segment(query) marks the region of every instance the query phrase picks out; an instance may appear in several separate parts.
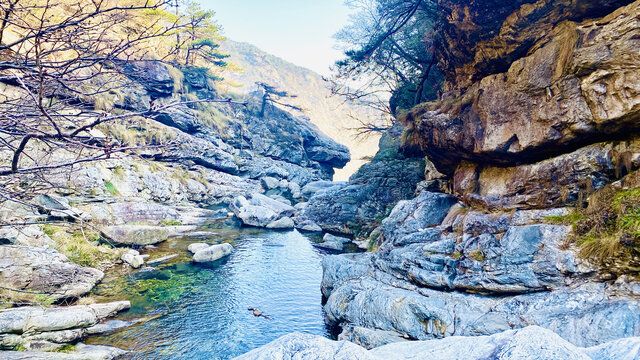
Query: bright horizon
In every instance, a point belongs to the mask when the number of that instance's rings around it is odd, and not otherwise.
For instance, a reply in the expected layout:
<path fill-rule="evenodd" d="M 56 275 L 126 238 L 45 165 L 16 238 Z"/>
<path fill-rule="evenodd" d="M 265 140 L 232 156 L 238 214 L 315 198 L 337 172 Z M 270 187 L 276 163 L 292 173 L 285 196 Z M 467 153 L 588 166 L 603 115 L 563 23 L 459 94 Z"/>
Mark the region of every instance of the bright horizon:
<path fill-rule="evenodd" d="M 279 0 L 275 1 L 253 0 L 237 0 L 233 1 L 217 0 L 201 0 L 201 6 L 216 12 L 215 20 L 222 26 L 224 35 L 231 40 L 250 43 L 269 53 L 295 64 L 312 70 L 322 75 L 329 75 L 329 66 L 342 57 L 342 52 L 334 48 L 336 43 L 332 36 L 347 23 L 350 11 L 343 0 L 327 0 L 322 2 L 309 0 Z"/>

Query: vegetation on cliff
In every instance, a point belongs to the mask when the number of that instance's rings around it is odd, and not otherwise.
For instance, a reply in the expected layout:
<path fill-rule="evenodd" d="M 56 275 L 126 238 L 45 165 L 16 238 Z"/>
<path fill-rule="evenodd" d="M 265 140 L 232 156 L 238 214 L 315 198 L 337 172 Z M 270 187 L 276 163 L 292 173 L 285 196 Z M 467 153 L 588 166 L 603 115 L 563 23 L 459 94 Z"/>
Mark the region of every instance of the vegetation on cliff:
<path fill-rule="evenodd" d="M 43 3 L 26 0 L 12 0 L 2 4 L 2 22 L 0 28 L 0 49 L 3 59 L 0 69 L 0 77 L 3 93 L 0 99 L 2 144 L 0 151 L 9 161 L 0 168 L 2 202 L 10 199 L 27 203 L 35 195 L 52 189 L 51 178 L 74 165 L 110 158 L 113 154 L 167 146 L 163 143 L 142 146 L 116 141 L 96 129 L 100 125 L 123 121 L 136 122 L 144 118 L 153 118 L 158 112 L 180 105 L 183 101 L 154 104 L 146 108 L 120 107 L 116 109 L 104 99 L 123 90 L 133 80 L 144 83 L 148 88 L 163 87 L 152 80 L 139 78 L 141 69 L 151 69 L 159 61 L 196 66 L 203 64 L 212 69 L 226 66 L 224 56 L 216 50 L 221 39 L 210 12 L 200 10 L 194 3 L 188 3 L 184 11 L 171 12 L 173 1 L 94 1 L 66 2 L 62 0 Z M 219 101 L 209 98 L 193 102 Z"/>

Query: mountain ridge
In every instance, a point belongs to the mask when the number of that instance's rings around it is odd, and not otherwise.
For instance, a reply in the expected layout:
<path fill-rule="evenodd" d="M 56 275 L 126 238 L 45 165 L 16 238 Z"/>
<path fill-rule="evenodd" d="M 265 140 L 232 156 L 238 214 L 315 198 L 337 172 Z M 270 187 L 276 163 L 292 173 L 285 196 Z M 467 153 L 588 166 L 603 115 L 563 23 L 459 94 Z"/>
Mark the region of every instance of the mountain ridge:
<path fill-rule="evenodd" d="M 224 74 L 226 87 L 223 91 L 242 95 L 257 90 L 255 82 L 263 82 L 295 95 L 295 98 L 288 98 L 286 102 L 304 109 L 303 114 L 324 133 L 334 140 L 348 147 L 351 152 L 351 161 L 342 169 L 337 169 L 333 180 L 346 180 L 362 166 L 366 163 L 366 159 L 374 156 L 378 149 L 379 135 L 373 135 L 363 139 L 356 138 L 358 122 L 356 116 L 361 117 L 379 116 L 372 109 L 350 105 L 331 94 L 320 74 L 271 54 L 250 43 L 227 40 L 221 45 L 222 51 L 230 55 L 229 62 L 241 68 L 243 71 L 228 71 Z"/>

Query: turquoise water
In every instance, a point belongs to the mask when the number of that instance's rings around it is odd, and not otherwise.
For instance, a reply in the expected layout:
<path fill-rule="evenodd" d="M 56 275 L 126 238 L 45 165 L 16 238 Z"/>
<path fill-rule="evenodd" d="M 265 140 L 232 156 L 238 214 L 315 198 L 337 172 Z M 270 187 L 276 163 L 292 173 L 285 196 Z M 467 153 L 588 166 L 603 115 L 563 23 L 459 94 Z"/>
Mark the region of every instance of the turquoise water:
<path fill-rule="evenodd" d="M 128 299 L 132 301 L 132 310 L 120 315 L 119 319 L 129 320 L 144 317 L 145 321 L 106 336 L 98 336 L 88 339 L 88 343 L 114 345 L 132 351 L 132 359 L 229 359 L 265 344 L 281 336 L 294 331 L 320 335 L 328 335 L 321 303 L 320 283 L 322 278 L 321 259 L 324 254 L 311 245 L 311 239 L 297 231 L 281 232 L 254 230 L 222 229 L 214 236 L 201 240 L 185 239 L 169 241 L 152 252 L 154 258 L 169 253 L 180 253 L 179 258 L 150 272 L 111 274 L 96 290 L 94 296 L 102 300 Z M 230 242 L 236 247 L 234 253 L 228 258 L 206 266 L 192 264 L 185 249 L 191 242 L 204 241 L 209 243 Z M 254 316 L 248 307 L 261 309 L 269 318 Z"/>

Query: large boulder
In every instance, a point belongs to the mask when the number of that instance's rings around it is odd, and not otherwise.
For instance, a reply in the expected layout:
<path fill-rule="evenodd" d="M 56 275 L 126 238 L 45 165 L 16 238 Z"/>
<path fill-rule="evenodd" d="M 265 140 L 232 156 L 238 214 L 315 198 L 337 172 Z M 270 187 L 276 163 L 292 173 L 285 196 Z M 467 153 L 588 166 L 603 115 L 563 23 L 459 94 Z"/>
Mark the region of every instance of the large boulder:
<path fill-rule="evenodd" d="M 312 245 L 318 248 L 329 250 L 338 251 L 342 251 L 347 243 L 350 243 L 351 241 L 349 238 L 339 237 L 328 233 L 323 236 L 323 241 L 319 243 Z"/>
<path fill-rule="evenodd" d="M 213 262 L 218 260 L 229 255 L 233 252 L 233 245 L 226 243 L 221 244 L 212 245 L 202 249 L 196 251 L 193 256 L 193 262 L 200 263 Z"/>
<path fill-rule="evenodd" d="M 109 303 L 85 305 L 54 307 L 48 308 L 33 306 L 22 307 L 0 310 L 0 334 L 13 333 L 28 333 L 63 330 L 77 328 L 86 328 L 92 326 L 105 319 L 131 307 L 129 301 L 118 301 Z"/>
<path fill-rule="evenodd" d="M 156 244 L 165 241 L 169 238 L 170 232 L 168 228 L 160 226 L 142 225 L 116 225 L 103 227 L 101 231 L 102 235 L 110 241 L 116 244 L 142 246 Z"/>
<path fill-rule="evenodd" d="M 335 342 L 320 336 L 298 333 L 296 332 L 282 337 L 262 347 L 235 358 L 235 360 L 283 360 L 287 359 L 323 360 L 335 359 L 346 360 L 377 360 L 377 358 L 371 355 L 363 348 L 347 341 L 343 341 Z"/>
<path fill-rule="evenodd" d="M 100 270 L 84 267 L 71 263 L 66 257 L 54 249 L 7 245 L 1 245 L 0 250 L 0 286 L 7 288 L 26 291 L 25 295 L 31 295 L 27 292 L 41 293 L 50 298 L 57 299 L 79 297 L 89 292 L 104 276 Z M 21 295 L 10 291 L 9 295 L 13 298 Z"/>
<path fill-rule="evenodd" d="M 292 228 L 294 225 L 290 217 L 294 215 L 295 210 L 292 206 L 260 194 L 253 194 L 249 200 L 242 196 L 237 197 L 230 203 L 229 207 L 238 218 L 240 218 L 245 225 L 259 227 L 267 227 L 268 225 L 279 228 Z M 274 222 L 284 218 L 289 218 L 289 220 L 283 220 L 279 222 Z"/>
<path fill-rule="evenodd" d="M 185 105 L 181 106 L 173 106 L 169 109 L 157 112 L 153 115 L 154 119 L 168 126 L 174 127 L 186 133 L 192 134 L 200 131 L 201 125 L 193 111 Z"/>

